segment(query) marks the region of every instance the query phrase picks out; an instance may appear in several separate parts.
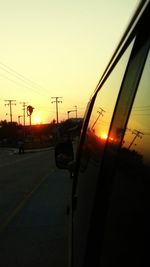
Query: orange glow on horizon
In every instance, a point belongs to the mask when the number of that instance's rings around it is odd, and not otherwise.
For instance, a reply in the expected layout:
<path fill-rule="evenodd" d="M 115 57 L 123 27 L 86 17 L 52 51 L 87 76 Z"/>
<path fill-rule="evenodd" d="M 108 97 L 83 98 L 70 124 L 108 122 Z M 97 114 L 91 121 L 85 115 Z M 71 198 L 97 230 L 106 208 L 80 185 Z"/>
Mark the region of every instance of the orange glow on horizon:
<path fill-rule="evenodd" d="M 115 142 L 113 141 L 115 141 L 113 137 L 107 137 L 109 136 L 105 133 L 104 133 L 100 135 L 100 138 L 104 140 L 109 139 L 109 141 Z"/>

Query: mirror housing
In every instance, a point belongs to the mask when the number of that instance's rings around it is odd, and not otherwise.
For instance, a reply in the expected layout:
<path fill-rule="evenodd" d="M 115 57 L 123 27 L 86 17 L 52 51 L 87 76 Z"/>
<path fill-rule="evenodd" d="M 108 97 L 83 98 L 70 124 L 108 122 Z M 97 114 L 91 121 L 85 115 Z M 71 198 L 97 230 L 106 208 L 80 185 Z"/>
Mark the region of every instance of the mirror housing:
<path fill-rule="evenodd" d="M 66 141 L 59 143 L 55 146 L 55 160 L 56 166 L 60 169 L 68 169 L 69 171 L 69 165 L 74 159 L 74 155 L 72 141 L 70 140 L 66 140 Z"/>

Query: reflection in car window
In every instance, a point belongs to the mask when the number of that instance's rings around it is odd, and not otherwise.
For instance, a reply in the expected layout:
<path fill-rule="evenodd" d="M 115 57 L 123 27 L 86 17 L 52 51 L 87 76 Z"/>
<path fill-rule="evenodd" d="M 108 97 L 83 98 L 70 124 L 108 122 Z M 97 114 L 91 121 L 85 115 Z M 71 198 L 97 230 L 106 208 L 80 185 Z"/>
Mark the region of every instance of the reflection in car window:
<path fill-rule="evenodd" d="M 133 46 L 133 42 L 132 42 L 118 63 L 108 79 L 100 90 L 98 94 L 93 108 L 88 127 L 84 145 L 82 158 L 81 159 L 81 169 L 83 172 L 86 168 L 90 159 L 94 160 L 95 163 L 100 161 L 102 154 L 107 138 L 111 120 L 116 102 L 119 91 L 124 74 L 130 54 Z M 113 136 L 110 136 L 110 141 L 115 142 Z"/>
<path fill-rule="evenodd" d="M 99 170 L 101 166 L 101 161 L 110 125 L 118 95 L 131 52 L 134 43 L 134 39 L 133 41 L 122 56 L 120 60 L 112 71 L 108 78 L 101 88 L 97 94 L 90 118 L 87 129 L 86 134 L 82 148 L 81 156 L 80 161 L 79 178 L 77 181 L 77 185 L 75 188 L 75 194 L 77 197 L 77 207 L 74 211 L 74 225 L 78 227 L 76 230 L 74 227 L 74 251 L 78 251 L 78 244 L 80 244 L 80 255 L 84 255 L 87 244 L 86 243 L 86 238 L 88 234 L 89 228 L 89 224 L 93 210 L 93 206 L 95 199 L 95 194 L 97 189 L 98 177 Z M 114 141 L 112 136 L 110 141 Z M 74 265 L 79 266 L 78 262 Z M 75 261 L 77 256 L 74 256 Z M 81 219 L 84 217 L 84 220 Z M 80 222 L 78 221 L 80 218 Z M 86 220 L 86 224 L 84 223 Z"/>
<path fill-rule="evenodd" d="M 109 203 L 109 207 L 107 215 L 107 222 L 105 227 L 104 240 L 104 249 L 101 258 L 101 266 L 109 266 L 109 264 L 114 266 L 127 266 L 129 261 L 135 266 L 149 266 L 149 248 L 150 230 L 149 232 L 150 218 L 149 216 L 150 212 L 150 89 L 150 76 L 149 72 L 150 68 L 150 54 L 148 56 L 138 88 L 126 129 L 125 134 L 120 151 L 119 152 L 116 165 L 116 169 L 112 187 L 112 192 Z"/>
<path fill-rule="evenodd" d="M 150 55 L 149 55 L 147 60 L 143 74 L 140 82 L 139 87 L 134 103 L 130 117 L 127 127 L 123 143 L 123 147 L 128 149 L 137 155 L 137 157 L 141 158 L 144 162 L 145 163 L 150 165 L 150 87 L 149 89 L 150 83 L 150 76 L 149 72 L 150 68 Z"/>

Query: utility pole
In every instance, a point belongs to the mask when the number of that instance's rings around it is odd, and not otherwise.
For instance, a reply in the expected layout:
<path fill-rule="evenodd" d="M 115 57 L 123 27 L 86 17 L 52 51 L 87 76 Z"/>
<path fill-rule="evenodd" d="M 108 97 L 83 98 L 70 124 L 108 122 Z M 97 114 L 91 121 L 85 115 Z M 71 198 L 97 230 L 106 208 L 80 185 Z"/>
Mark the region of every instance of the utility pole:
<path fill-rule="evenodd" d="M 27 102 L 22 102 L 19 104 L 22 104 L 23 110 L 23 124 L 25 128 L 25 114 L 26 108 L 27 104 L 26 106 Z"/>
<path fill-rule="evenodd" d="M 58 104 L 63 102 L 58 99 L 63 98 L 61 97 L 51 97 L 51 99 L 56 99 L 50 103 L 56 103 L 56 121 L 58 125 Z"/>
<path fill-rule="evenodd" d="M 9 103 L 5 104 L 6 107 L 8 105 L 10 108 L 10 121 L 12 124 L 12 105 L 16 105 L 15 101 L 16 103 L 16 100 L 6 100 L 4 101 Z"/>
<path fill-rule="evenodd" d="M 20 115 L 18 117 L 18 123 L 20 126 L 20 118 L 24 116 Z"/>
<path fill-rule="evenodd" d="M 70 109 L 68 112 L 67 110 L 68 116 L 68 120 L 69 118 L 69 114 L 71 111 Z"/>
<path fill-rule="evenodd" d="M 100 108 L 100 111 L 97 111 L 98 115 L 99 114 L 92 126 L 91 129 L 93 129 L 98 120 L 100 116 L 104 116 L 103 113 L 106 112 L 104 109 Z"/>
<path fill-rule="evenodd" d="M 129 150 L 135 141 L 137 137 L 141 139 L 143 137 L 141 136 L 145 134 L 137 130 L 135 130 L 131 133 L 135 135 L 128 148 Z"/>
<path fill-rule="evenodd" d="M 69 114 L 72 112 L 76 112 L 78 110 L 70 110 L 66 112 L 68 113 L 68 118 L 69 120 Z M 76 117 L 77 119 L 77 114 Z"/>
<path fill-rule="evenodd" d="M 73 106 L 75 107 L 76 117 L 77 120 L 77 105 Z"/>

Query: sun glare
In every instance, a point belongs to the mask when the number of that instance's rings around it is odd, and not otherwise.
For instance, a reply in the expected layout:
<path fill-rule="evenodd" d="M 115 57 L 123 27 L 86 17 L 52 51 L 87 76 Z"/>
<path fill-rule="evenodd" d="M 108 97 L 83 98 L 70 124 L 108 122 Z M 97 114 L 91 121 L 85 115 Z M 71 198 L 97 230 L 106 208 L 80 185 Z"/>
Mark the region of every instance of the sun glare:
<path fill-rule="evenodd" d="M 33 120 L 33 124 L 41 124 L 41 117 L 38 115 L 34 117 Z"/>
<path fill-rule="evenodd" d="M 108 136 L 106 133 L 104 133 L 100 135 L 101 138 L 105 140 L 109 137 Z"/>

